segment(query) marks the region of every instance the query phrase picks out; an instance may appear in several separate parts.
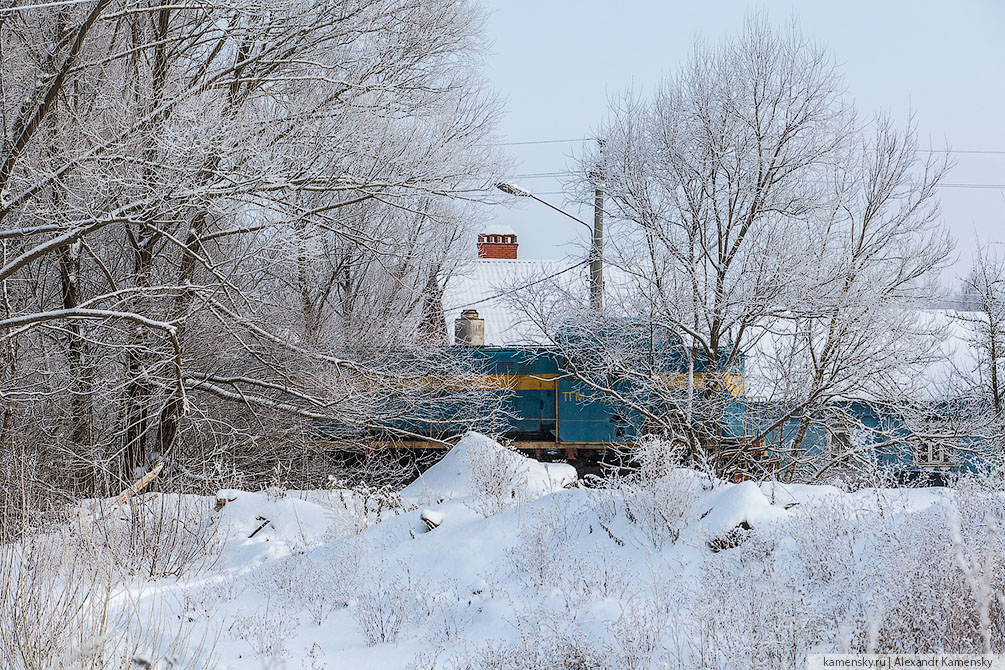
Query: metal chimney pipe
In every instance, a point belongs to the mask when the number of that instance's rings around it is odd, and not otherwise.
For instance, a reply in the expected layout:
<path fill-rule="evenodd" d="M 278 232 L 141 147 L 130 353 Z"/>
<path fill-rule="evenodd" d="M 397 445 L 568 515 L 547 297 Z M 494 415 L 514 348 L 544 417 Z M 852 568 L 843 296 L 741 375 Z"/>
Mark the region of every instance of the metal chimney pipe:
<path fill-rule="evenodd" d="M 461 316 L 455 320 L 455 345 L 464 346 L 485 346 L 485 324 L 484 319 L 480 318 L 477 310 L 463 310 Z"/>

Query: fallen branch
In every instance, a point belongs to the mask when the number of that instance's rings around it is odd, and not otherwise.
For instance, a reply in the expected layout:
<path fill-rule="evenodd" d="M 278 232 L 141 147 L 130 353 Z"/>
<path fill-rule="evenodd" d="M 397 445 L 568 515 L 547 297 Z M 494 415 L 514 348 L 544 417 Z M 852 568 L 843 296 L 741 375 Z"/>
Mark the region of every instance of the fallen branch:
<path fill-rule="evenodd" d="M 160 461 L 146 474 L 138 481 L 126 490 L 117 500 L 117 504 L 123 504 L 140 492 L 156 478 L 164 468 L 164 462 Z"/>
<path fill-rule="evenodd" d="M 270 520 L 261 516 L 259 516 L 255 519 L 262 522 L 249 536 L 248 535 L 249 539 L 253 538 L 263 529 L 268 525 L 270 525 Z"/>

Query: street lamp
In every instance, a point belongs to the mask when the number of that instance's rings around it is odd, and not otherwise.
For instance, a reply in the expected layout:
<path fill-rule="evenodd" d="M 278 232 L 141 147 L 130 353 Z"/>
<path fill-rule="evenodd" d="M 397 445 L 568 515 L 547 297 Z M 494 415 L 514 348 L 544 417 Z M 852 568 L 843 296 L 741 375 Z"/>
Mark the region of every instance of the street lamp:
<path fill-rule="evenodd" d="M 603 248 L 602 191 L 597 190 L 595 221 L 593 226 L 579 218 L 537 196 L 518 185 L 508 182 L 500 182 L 494 185 L 501 191 L 509 195 L 520 197 L 527 197 L 537 201 L 562 214 L 591 230 L 591 246 L 589 255 L 590 277 L 590 308 L 598 313 L 603 309 Z"/>

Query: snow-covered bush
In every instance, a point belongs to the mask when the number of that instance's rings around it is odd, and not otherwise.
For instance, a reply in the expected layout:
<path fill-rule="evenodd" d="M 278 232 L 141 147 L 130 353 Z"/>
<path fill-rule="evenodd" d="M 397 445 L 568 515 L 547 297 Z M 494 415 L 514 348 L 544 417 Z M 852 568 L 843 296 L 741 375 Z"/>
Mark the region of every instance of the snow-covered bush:
<path fill-rule="evenodd" d="M 637 589 L 631 575 L 626 574 L 623 556 L 618 555 L 616 546 L 608 546 L 591 551 L 575 550 L 570 546 L 571 552 L 563 559 L 559 557 L 560 564 L 565 566 L 559 582 L 561 591 L 568 602 L 588 603 L 592 601 L 611 599 L 619 601 L 630 600 Z"/>
<path fill-rule="evenodd" d="M 791 536 L 798 547 L 798 568 L 805 573 L 806 581 L 823 587 L 834 582 L 840 589 L 854 578 L 864 558 L 860 549 L 856 546 L 864 531 L 856 527 L 857 511 L 844 498 L 834 495 L 811 507 L 794 508 Z"/>
<path fill-rule="evenodd" d="M 1005 648 L 1005 604 L 1001 601 L 1005 588 L 1005 542 L 996 519 L 964 517 L 952 510 L 934 509 L 914 517 L 891 533 L 889 550 L 884 554 L 885 563 L 880 575 L 880 591 L 887 594 L 879 632 L 877 652 L 918 653 L 952 651 L 959 653 L 1002 652 Z"/>
<path fill-rule="evenodd" d="M 76 542 L 76 538 L 63 529 L 37 533 L 16 544 L 0 544 L 0 661 L 3 669 L 74 670 L 87 668 L 166 667 L 177 670 L 215 667 L 213 656 L 214 638 L 208 625 L 197 624 L 147 604 L 131 591 L 120 570 Z"/>
<path fill-rule="evenodd" d="M 398 566 L 403 569 L 392 570 L 390 566 L 382 565 L 379 569 L 368 575 L 357 585 L 355 612 L 358 628 L 369 646 L 384 643 L 392 643 L 396 642 L 416 603 L 416 587 L 413 583 L 411 574 L 407 567 Z"/>
<path fill-rule="evenodd" d="M 255 588 L 265 600 L 280 603 L 291 611 L 305 610 L 315 625 L 322 625 L 335 610 L 346 607 L 353 598 L 361 559 L 360 548 L 340 541 L 335 541 L 312 552 L 295 546 L 290 555 L 263 567 L 261 574 L 255 583 Z"/>
<path fill-rule="evenodd" d="M 657 657 L 664 653 L 663 638 L 665 623 L 651 600 L 639 598 L 623 609 L 621 616 L 614 622 L 607 625 L 607 631 L 611 641 L 609 648 L 610 666 L 625 670 L 645 670 L 654 666 Z"/>
<path fill-rule="evenodd" d="M 550 630 L 534 632 L 524 630 L 515 642 L 490 642 L 477 651 L 454 660 L 447 666 L 451 670 L 537 670 L 544 668 L 555 670 L 607 670 L 611 668 L 607 653 L 582 633 L 569 633 Z"/>
<path fill-rule="evenodd" d="M 356 534 L 360 533 L 379 521 L 386 514 L 399 514 L 410 508 L 403 500 L 400 493 L 387 486 L 375 487 L 363 484 L 352 486 L 337 478 L 329 478 L 331 489 L 323 495 L 314 499 L 318 503 L 324 504 L 346 520 L 346 530 Z M 338 529 L 333 529 L 332 535 L 338 536 Z"/>
<path fill-rule="evenodd" d="M 297 620 L 286 607 L 276 608 L 268 608 L 245 615 L 233 615 L 229 630 L 234 636 L 247 642 L 263 661 L 279 661 L 285 658 L 287 652 L 286 645 L 287 639 L 297 626 Z"/>
<path fill-rule="evenodd" d="M 625 493 L 625 514 L 632 523 L 637 524 L 647 541 L 656 548 L 677 540 L 683 525 L 702 486 L 698 473 L 693 470 L 683 468 L 684 456 L 681 446 L 663 440 L 648 438 L 640 441 L 632 452 L 638 466 L 637 471 L 627 478 L 615 478 L 616 486 Z"/>
<path fill-rule="evenodd" d="M 466 498 L 468 506 L 484 516 L 490 516 L 515 505 L 562 489 L 576 480 L 576 470 L 570 464 L 542 463 L 526 457 L 481 434 L 469 432 L 435 464 L 424 472 L 401 492 L 402 498 L 423 507 L 432 507 L 448 499 Z"/>
<path fill-rule="evenodd" d="M 429 640 L 441 645 L 458 643 L 471 620 L 477 608 L 475 604 L 480 596 L 462 588 L 456 580 L 449 583 L 427 584 L 420 595 L 422 600 Z"/>
<path fill-rule="evenodd" d="M 106 561 L 130 574 L 156 578 L 170 576 L 180 577 L 208 569 L 219 556 L 223 535 L 217 518 L 211 516 L 207 499 L 193 496 L 149 494 L 129 500 L 128 504 L 97 502 L 68 527 L 71 534 L 70 540 L 83 552 L 92 553 L 101 561 Z"/>
<path fill-rule="evenodd" d="M 332 543 L 314 555 L 313 571 L 307 575 L 301 587 L 301 599 L 316 624 L 321 625 L 334 609 L 348 606 L 353 596 L 361 560 L 358 548 L 344 543 Z"/>
<path fill-rule="evenodd" d="M 557 589 L 570 605 L 580 603 L 594 597 L 598 590 L 618 591 L 618 576 L 611 573 L 619 568 L 605 560 L 598 565 L 593 562 L 601 552 L 587 552 L 577 543 L 586 523 L 585 509 L 575 504 L 571 494 L 559 494 L 554 504 L 544 508 L 532 508 L 521 528 L 517 542 L 506 551 L 507 561 L 516 582 L 535 591 Z"/>
<path fill-rule="evenodd" d="M 691 602 L 699 606 L 695 616 L 689 618 L 697 636 L 705 635 L 704 667 L 725 668 L 797 668 L 805 664 L 805 655 L 819 639 L 822 631 L 830 623 L 806 592 L 799 578 L 784 570 L 776 568 L 770 559 L 766 560 L 767 548 L 756 534 L 736 551 L 717 553 L 703 563 L 699 591 L 691 596 Z"/>
<path fill-rule="evenodd" d="M 472 506 L 476 511 L 486 517 L 494 515 L 521 503 L 526 502 L 529 498 L 527 489 L 528 469 L 527 459 L 513 451 L 493 445 L 497 448 L 470 449 L 467 453 L 467 463 L 470 470 L 470 480 L 475 496 Z"/>
<path fill-rule="evenodd" d="M 512 567 L 512 573 L 517 581 L 533 589 L 543 589 L 557 585 L 563 574 L 568 568 L 567 563 L 572 557 L 565 542 L 555 531 L 554 525 L 544 520 L 537 520 L 531 522 L 521 530 L 518 542 L 506 552 Z"/>

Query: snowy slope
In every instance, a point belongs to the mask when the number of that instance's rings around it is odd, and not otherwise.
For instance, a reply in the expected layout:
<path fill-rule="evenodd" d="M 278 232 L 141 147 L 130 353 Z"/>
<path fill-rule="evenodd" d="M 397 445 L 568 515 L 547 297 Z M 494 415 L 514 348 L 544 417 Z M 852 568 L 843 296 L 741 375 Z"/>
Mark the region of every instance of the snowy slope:
<path fill-rule="evenodd" d="M 953 491 L 944 489 L 841 491 L 832 487 L 745 482 L 729 485 L 683 469 L 650 488 L 561 489 L 573 473 L 514 455 L 486 437 L 472 434 L 396 499 L 349 491 L 266 493 L 220 491 L 225 503 L 203 498 L 205 517 L 221 534 L 218 560 L 183 578 L 132 579 L 130 607 L 137 613 L 158 611 L 190 631 L 180 649 L 194 649 L 208 632 L 204 649 L 218 668 L 527 668 L 550 667 L 640 668 L 687 667 L 736 667 L 753 655 L 770 659 L 755 667 L 800 667 L 808 650 L 916 649 L 953 633 L 964 651 L 980 644 L 978 634 L 960 622 L 977 621 L 975 601 L 958 566 L 972 548 L 988 549 L 991 591 L 1005 584 L 1003 543 L 989 519 L 1005 518 L 1001 493 L 984 482 Z M 492 513 L 477 469 L 486 457 L 512 459 L 519 493 L 508 506 Z M 923 596 L 927 628 L 910 619 Z M 143 652 L 152 660 L 164 657 L 167 642 Z"/>

